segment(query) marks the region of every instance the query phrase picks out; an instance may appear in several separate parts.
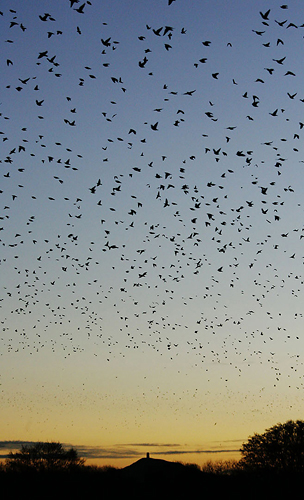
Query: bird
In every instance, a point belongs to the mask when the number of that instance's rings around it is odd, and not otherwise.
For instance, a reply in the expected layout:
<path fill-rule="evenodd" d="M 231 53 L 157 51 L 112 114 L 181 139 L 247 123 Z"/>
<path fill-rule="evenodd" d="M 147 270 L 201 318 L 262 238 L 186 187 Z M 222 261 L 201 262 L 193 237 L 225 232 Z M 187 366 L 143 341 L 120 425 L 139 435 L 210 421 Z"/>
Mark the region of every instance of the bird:
<path fill-rule="evenodd" d="M 270 9 L 269 9 L 264 13 L 260 11 L 260 14 L 262 18 L 264 21 L 269 20 Z"/>
<path fill-rule="evenodd" d="M 110 39 L 111 41 L 111 37 L 110 37 L 106 39 L 101 38 L 101 42 L 105 47 L 109 47 L 111 46 Z"/>
<path fill-rule="evenodd" d="M 278 64 L 282 65 L 284 61 L 286 58 L 286 56 L 282 57 L 284 58 L 278 59 L 272 59 L 273 61 L 278 63 Z"/>
<path fill-rule="evenodd" d="M 86 4 L 86 2 L 85 2 L 78 7 L 79 8 L 77 8 L 72 9 L 79 13 L 82 14 L 84 14 L 84 8 Z"/>

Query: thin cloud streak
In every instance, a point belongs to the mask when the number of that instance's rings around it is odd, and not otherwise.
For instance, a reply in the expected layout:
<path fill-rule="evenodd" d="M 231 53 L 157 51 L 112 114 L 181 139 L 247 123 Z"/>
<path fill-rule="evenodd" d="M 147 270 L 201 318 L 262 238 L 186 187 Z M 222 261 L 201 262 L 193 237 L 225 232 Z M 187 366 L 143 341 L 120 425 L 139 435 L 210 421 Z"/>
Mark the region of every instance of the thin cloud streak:
<path fill-rule="evenodd" d="M 183 448 L 179 449 L 171 449 L 173 448 L 177 448 L 181 445 L 176 444 L 144 443 L 135 443 L 131 445 L 125 445 L 121 444 L 114 447 L 88 446 L 81 445 L 63 444 L 67 448 L 72 447 L 76 449 L 81 457 L 88 459 L 120 459 L 137 458 L 142 456 L 141 448 L 143 447 L 151 449 L 156 448 L 172 448 L 165 450 L 153 450 L 153 455 L 186 455 L 233 453 L 240 452 L 239 448 L 217 449 L 192 449 L 188 450 Z M 37 443 L 33 441 L 21 441 L 0 441 L 0 455 L 0 459 L 8 458 L 9 452 L 20 451 L 22 444 L 27 446 Z"/>

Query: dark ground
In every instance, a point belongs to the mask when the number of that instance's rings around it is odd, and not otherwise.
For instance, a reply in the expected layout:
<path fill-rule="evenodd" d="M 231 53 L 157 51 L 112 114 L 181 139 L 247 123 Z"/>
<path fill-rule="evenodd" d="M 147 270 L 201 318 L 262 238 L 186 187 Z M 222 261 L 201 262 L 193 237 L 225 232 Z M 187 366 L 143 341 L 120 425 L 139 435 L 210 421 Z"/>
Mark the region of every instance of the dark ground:
<path fill-rule="evenodd" d="M 24 497 L 46 499 L 75 499 L 82 498 L 88 500 L 95 498 L 101 499 L 160 499 L 199 498 L 252 499 L 293 498 L 301 498 L 299 490 L 303 484 L 304 476 L 259 474 L 236 472 L 230 474 L 224 473 L 212 473 L 203 472 L 197 467 L 163 460 L 143 458 L 123 469 L 105 468 L 97 468 L 86 466 L 74 471 L 40 472 L 0 472 L 0 490 L 2 498 L 20 498 Z"/>

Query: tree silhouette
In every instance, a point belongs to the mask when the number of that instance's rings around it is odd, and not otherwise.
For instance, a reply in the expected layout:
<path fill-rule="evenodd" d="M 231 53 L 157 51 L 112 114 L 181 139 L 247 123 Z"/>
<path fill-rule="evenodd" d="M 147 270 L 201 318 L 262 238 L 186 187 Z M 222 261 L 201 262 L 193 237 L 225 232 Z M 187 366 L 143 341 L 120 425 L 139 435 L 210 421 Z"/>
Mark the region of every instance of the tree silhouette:
<path fill-rule="evenodd" d="M 278 472 L 304 472 L 304 421 L 300 420 L 294 421 L 290 420 L 283 424 L 278 424 L 268 429 L 262 434 L 255 433 L 247 442 L 242 445 L 241 450 L 242 458 L 240 462 L 243 467 L 250 470 L 260 470 Z"/>
<path fill-rule="evenodd" d="M 84 463 L 84 459 L 79 458 L 77 452 L 73 447 L 66 451 L 61 443 L 53 442 L 38 442 L 31 445 L 22 445 L 20 452 L 10 453 L 10 454 L 5 463 L 6 469 L 9 470 L 19 472 L 24 472 L 32 470 L 40 472 L 43 471 L 70 470 L 82 466 Z"/>

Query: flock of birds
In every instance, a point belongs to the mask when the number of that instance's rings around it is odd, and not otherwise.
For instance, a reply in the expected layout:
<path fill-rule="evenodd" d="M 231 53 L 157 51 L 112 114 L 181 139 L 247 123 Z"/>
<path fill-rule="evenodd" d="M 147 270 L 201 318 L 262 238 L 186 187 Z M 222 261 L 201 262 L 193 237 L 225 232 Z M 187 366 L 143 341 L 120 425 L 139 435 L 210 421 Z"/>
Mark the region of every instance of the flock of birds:
<path fill-rule="evenodd" d="M 93 355 L 103 364 L 132 355 L 134 350 L 176 363 L 188 356 L 190 365 L 210 373 L 214 366 L 225 365 L 239 377 L 256 364 L 271 368 L 271 385 L 303 388 L 303 363 L 301 353 L 304 239 L 302 188 L 304 116 L 303 72 L 298 54 L 303 48 L 304 24 L 290 17 L 287 4 L 258 12 L 248 39 L 257 61 L 238 61 L 240 39 L 230 40 L 201 38 L 186 25 L 140 25 L 137 33 L 117 34 L 114 21 L 102 21 L 93 47 L 89 27 L 94 15 L 94 1 L 65 0 L 61 20 L 51 10 L 34 14 L 28 26 L 22 9 L 6 8 L 0 12 L 2 55 L 0 120 L 1 162 L 0 200 L 1 356 L 33 354 L 48 349 L 59 356 Z M 182 0 L 168 0 L 167 20 Z M 221 372 L 228 388 L 231 380 Z M 130 37 L 135 48 L 130 52 Z"/>

